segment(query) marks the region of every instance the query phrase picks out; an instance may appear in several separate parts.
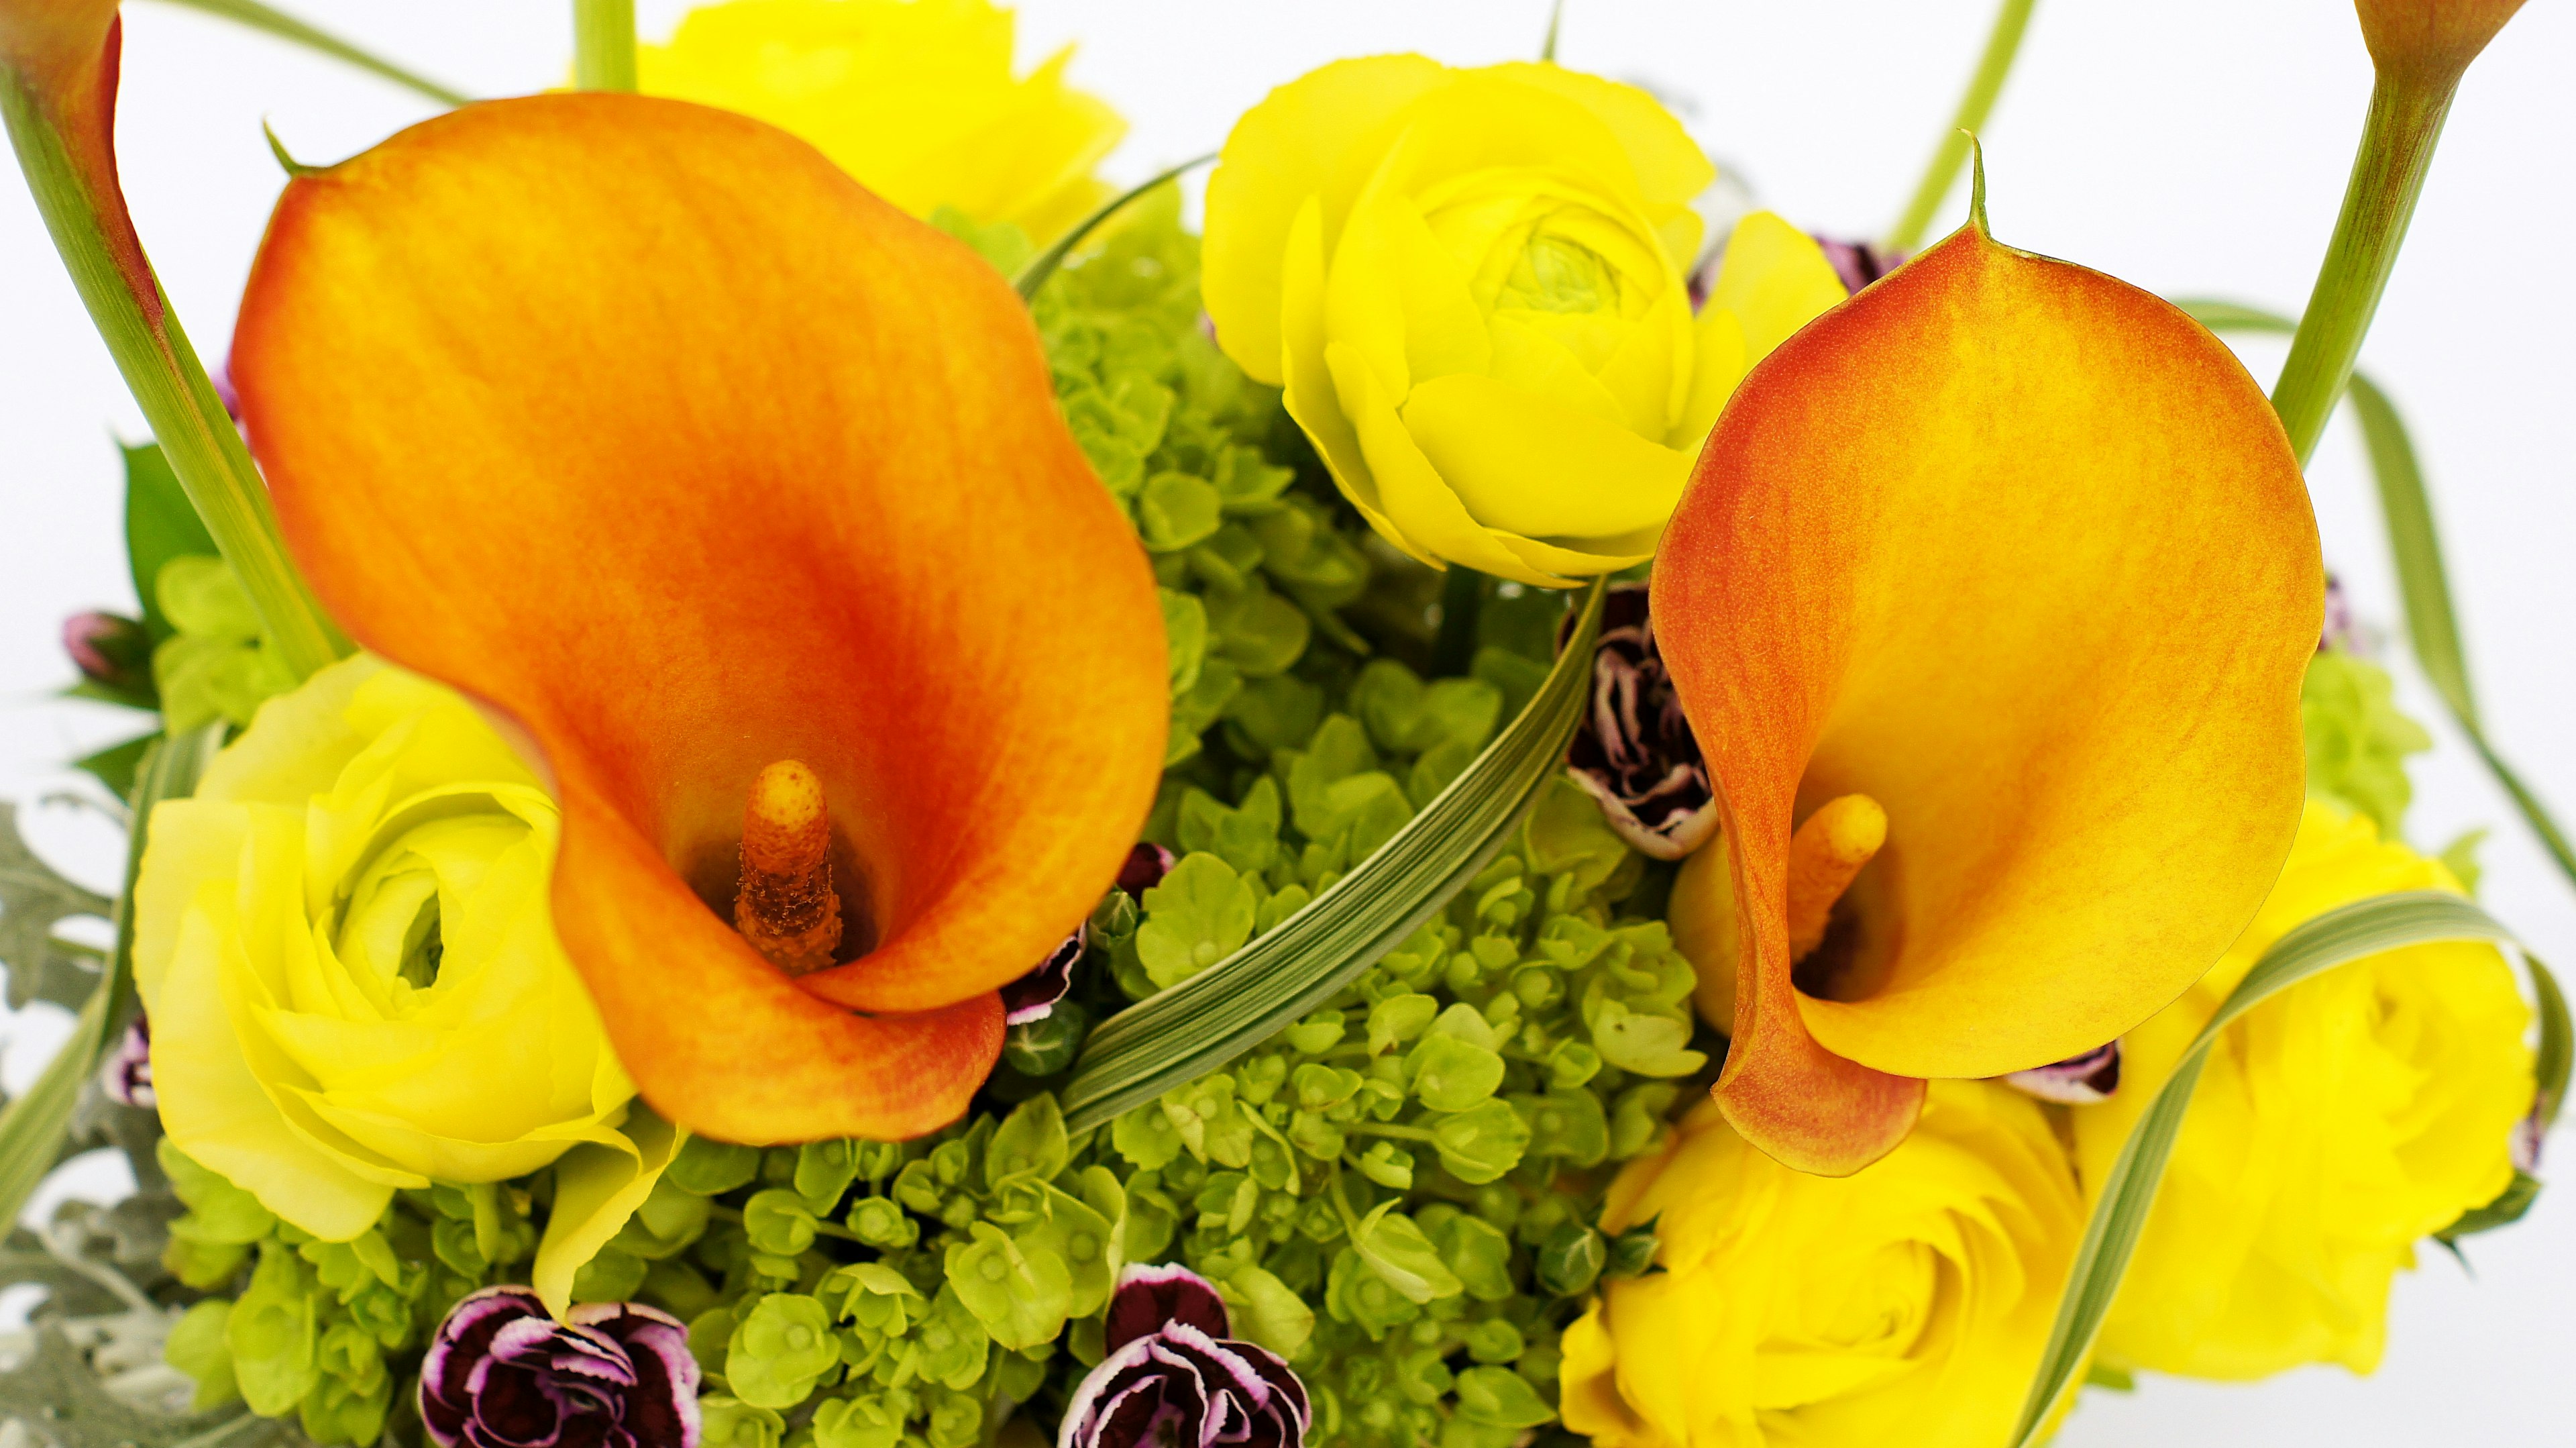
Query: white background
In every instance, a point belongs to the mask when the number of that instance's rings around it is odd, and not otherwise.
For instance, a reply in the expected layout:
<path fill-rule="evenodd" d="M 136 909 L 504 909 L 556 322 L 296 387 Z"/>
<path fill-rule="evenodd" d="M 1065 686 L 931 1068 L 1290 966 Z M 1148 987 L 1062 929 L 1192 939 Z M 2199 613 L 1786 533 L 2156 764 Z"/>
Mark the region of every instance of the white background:
<path fill-rule="evenodd" d="M 2576 282 L 2565 265 L 2576 214 L 2567 158 L 2576 147 L 2576 10 L 2545 2 L 2515 20 L 2470 74 L 2364 360 L 2405 409 L 2425 454 L 2477 679 L 2496 740 L 2576 820 L 2576 679 L 2568 637 L 2576 622 L 2576 473 L 2568 438 L 2576 380 Z M 2215 295 L 2296 312 L 2331 226 L 2368 85 L 2368 64 L 2345 0 L 2046 0 L 1986 139 L 1994 231 L 2008 243 L 2085 262 L 2169 295 Z M 1982 41 L 1990 0 L 1845 0 L 1832 4 L 1571 0 L 1559 59 L 1654 88 L 1681 108 L 1714 156 L 1799 225 L 1853 237 L 1880 231 L 1906 196 Z M 32 801 L 80 783 L 60 762 L 132 731 L 131 715 L 47 697 L 73 677 L 55 642 L 59 618 L 83 607 L 133 607 L 120 549 L 116 438 L 143 430 L 20 188 L 0 175 L 0 797 L 30 802 L 30 834 L 103 889 L 115 867 L 114 831 L 79 811 Z M 2576 1418 L 2576 1192 L 2560 1186 L 2520 1228 L 2472 1242 L 2475 1277 L 2439 1255 L 2398 1285 L 2386 1365 L 2370 1380 L 2318 1368 L 2250 1389 L 2150 1380 L 2134 1398 L 2092 1393 L 2061 1438 L 2067 1445 L 2566 1442 Z M 139 0 L 130 4 L 119 146 L 131 205 L 163 280 L 204 356 L 223 355 L 237 293 L 280 177 L 258 133 L 262 116 L 307 160 L 335 160 L 428 113 L 405 92 L 220 22 Z M 1412 48 L 1461 64 L 1533 55 L 1545 25 L 1546 0 L 1024 0 L 1023 63 L 1078 38 L 1075 78 L 1121 107 L 1135 128 L 1109 169 L 1131 179 L 1208 149 L 1265 89 L 1335 56 Z M 504 95 L 558 84 L 565 75 L 569 5 L 557 0 L 283 0 L 289 9 L 477 95 Z M 2576 964 L 2576 902 L 2400 660 L 2405 701 L 2443 740 L 2418 770 L 2417 843 L 2492 824 L 2485 900 L 2548 959 Z M 2393 630 L 2397 597 L 2357 447 L 2340 421 L 2311 470 L 2328 553 L 2368 621 Z M 59 1017 L 16 1022 L 5 1078 L 28 1081 L 62 1030 Z M 642 0 L 644 32 L 665 34 L 682 4 Z M 2247 360 L 2267 380 L 2279 353 L 2254 345 Z"/>

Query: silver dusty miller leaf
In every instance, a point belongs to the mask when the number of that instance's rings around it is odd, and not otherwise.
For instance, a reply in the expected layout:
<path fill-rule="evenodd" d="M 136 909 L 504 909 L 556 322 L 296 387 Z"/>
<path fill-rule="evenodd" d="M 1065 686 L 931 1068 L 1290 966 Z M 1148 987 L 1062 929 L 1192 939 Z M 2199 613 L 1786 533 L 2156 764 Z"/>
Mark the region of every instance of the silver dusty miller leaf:
<path fill-rule="evenodd" d="M 114 902 L 61 876 L 28 848 L 18 829 L 16 804 L 0 800 L 0 965 L 6 966 L 6 1001 L 13 1011 L 41 998 L 76 1011 L 99 979 L 97 970 L 52 933 L 62 920 L 77 916 L 109 917 Z"/>

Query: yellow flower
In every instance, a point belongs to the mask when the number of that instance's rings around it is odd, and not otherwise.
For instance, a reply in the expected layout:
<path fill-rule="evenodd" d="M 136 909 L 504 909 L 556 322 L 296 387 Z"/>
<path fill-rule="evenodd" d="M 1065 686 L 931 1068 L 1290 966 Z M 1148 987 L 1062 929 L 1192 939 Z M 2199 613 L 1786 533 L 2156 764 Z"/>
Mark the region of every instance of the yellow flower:
<path fill-rule="evenodd" d="M 952 205 L 980 224 L 1015 223 L 1041 245 L 1063 232 L 1109 196 L 1092 171 L 1125 135 L 1125 123 L 1107 104 L 1064 83 L 1071 47 L 1056 53 L 1025 78 L 1013 78 L 1014 15 L 983 0 L 734 0 L 690 11 L 667 44 L 638 48 L 642 91 L 730 109 L 779 126 L 812 144 L 872 191 L 916 217 Z"/>
<path fill-rule="evenodd" d="M 2248 1380 L 2308 1362 L 2337 1362 L 2366 1373 L 2380 1358 L 2391 1277 L 2412 1264 L 2415 1241 L 2497 1196 L 2510 1182 L 2509 1136 L 2534 1099 L 2533 1061 L 2522 1039 L 2530 1016 L 2502 954 L 2487 944 L 2446 943 L 2405 948 L 2349 964 L 2295 986 L 2235 1023 L 2212 1051 L 2127 1277 L 2099 1341 L 2106 1361 L 2201 1377 Z M 2264 950 L 2291 928 L 2334 907 L 2393 890 L 2460 890 L 2447 868 L 2379 835 L 2369 819 L 2311 800 L 2283 875 L 2249 929 L 2203 981 L 2123 1039 L 2123 1081 L 2112 1100 L 2073 1113 L 2083 1180 L 2098 1184 L 2177 1057 Z"/>
<path fill-rule="evenodd" d="M 1541 63 L 1454 70 L 1418 56 L 1380 56 L 1331 64 L 1275 91 L 1236 124 L 1209 187 L 1203 289 L 1221 347 L 1253 377 L 1277 386 L 1351 501 L 1391 543 L 1435 566 L 1448 562 L 1542 586 L 1621 569 L 1649 558 L 1711 424 L 1747 367 L 1846 293 L 1818 246 L 1776 217 L 1759 213 L 1737 227 L 1712 296 L 1695 319 L 1684 278 L 1702 237 L 1691 203 L 1715 172 L 1678 123 L 1643 91 Z"/>
<path fill-rule="evenodd" d="M 327 1241 L 352 1239 L 377 1222 L 395 1188 L 490 1182 L 534 1172 L 578 1145 L 626 1163 L 625 1176 L 669 1153 L 668 1127 L 644 1123 L 645 1153 L 621 1131 L 635 1090 L 609 1046 L 591 1002 L 553 935 L 547 893 L 558 833 L 558 807 L 488 723 L 454 693 L 363 655 L 333 666 L 268 705 L 209 769 L 195 796 L 156 810 L 136 891 L 135 972 L 153 1026 L 152 1065 L 164 1125 L 178 1150 L 244 1188 L 284 1221 Z M 603 1201 L 635 1194 L 613 1180 L 596 1189 Z"/>
<path fill-rule="evenodd" d="M 1781 1165 L 1739 1137 L 1710 1102 L 1694 1110 L 1667 1151 L 1627 1167 L 1611 1191 L 1602 1224 L 1611 1231 L 1658 1217 L 1663 1273 L 1613 1283 L 1563 1338 L 1562 1410 L 1566 1426 L 1604 1448 L 1755 1448 L 1772 1443 L 1987 1448 L 2004 1440 L 2040 1354 L 2084 1220 L 2068 1161 L 2038 1104 L 1989 1082 L 1933 1081 L 1918 1128 L 1889 1154 L 1847 1178 L 1812 1177 Z"/>

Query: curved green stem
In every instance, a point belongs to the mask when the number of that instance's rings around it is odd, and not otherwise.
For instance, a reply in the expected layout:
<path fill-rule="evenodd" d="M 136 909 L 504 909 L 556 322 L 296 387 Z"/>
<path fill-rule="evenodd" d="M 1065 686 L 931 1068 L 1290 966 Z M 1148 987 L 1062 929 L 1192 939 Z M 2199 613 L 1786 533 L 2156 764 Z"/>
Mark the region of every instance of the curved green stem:
<path fill-rule="evenodd" d="M 79 294 L 191 503 L 250 596 L 270 643 L 299 680 L 346 653 L 346 642 L 314 600 L 281 542 L 265 485 L 142 253 L 116 185 L 100 114 L 112 105 L 112 86 L 87 95 L 41 94 L 20 72 L 0 64 L 0 112 L 34 199 Z"/>
<path fill-rule="evenodd" d="M 466 105 L 472 98 L 255 0 L 162 0 L 168 4 L 227 19 L 347 63 L 409 89 L 429 99 L 451 107 Z"/>
<path fill-rule="evenodd" d="M 585 90 L 634 92 L 638 87 L 636 40 L 633 0 L 574 0 L 576 86 Z"/>
<path fill-rule="evenodd" d="M 2304 467 L 2346 385 L 2404 239 L 2455 90 L 2451 84 L 2430 87 L 2383 77 L 2374 87 L 2362 137 L 2335 231 L 2272 399 L 2299 461 Z"/>
<path fill-rule="evenodd" d="M 1902 214 L 1881 242 L 1887 250 L 1910 253 L 1918 247 L 1940 205 L 1955 183 L 1969 153 L 1970 135 L 1982 129 L 2016 57 L 2036 0 L 2002 0 L 1979 64 L 1947 130 Z"/>
<path fill-rule="evenodd" d="M 1036 256 L 1014 280 L 1014 286 L 1024 302 L 1033 302 L 1040 290 L 1081 242 L 1131 203 L 1197 167 L 1218 159 L 1218 153 L 1209 153 L 1178 164 L 1104 202 Z"/>

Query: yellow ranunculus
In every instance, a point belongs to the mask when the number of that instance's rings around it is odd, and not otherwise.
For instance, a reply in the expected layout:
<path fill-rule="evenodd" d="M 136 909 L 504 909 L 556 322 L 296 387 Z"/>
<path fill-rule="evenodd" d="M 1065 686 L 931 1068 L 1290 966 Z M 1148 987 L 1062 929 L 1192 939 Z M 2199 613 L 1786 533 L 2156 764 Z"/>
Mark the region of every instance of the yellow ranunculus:
<path fill-rule="evenodd" d="M 1542 63 L 1455 70 L 1418 56 L 1380 56 L 1333 63 L 1275 91 L 1237 123 L 1209 186 L 1203 292 L 1221 347 L 1253 377 L 1278 386 L 1347 496 L 1390 542 L 1431 564 L 1452 563 L 1542 586 L 1617 570 L 1648 559 L 1721 405 L 1753 362 L 1846 293 L 1816 243 L 1766 212 L 1738 225 L 1708 303 L 1694 318 L 1683 273 L 1698 251 L 1702 224 L 1689 205 L 1715 172 L 1678 123 L 1643 91 Z"/>
<path fill-rule="evenodd" d="M 668 44 L 638 48 L 642 91 L 730 109 L 779 126 L 812 144 L 872 191 L 917 217 L 953 205 L 980 224 L 1015 223 L 1041 245 L 1063 232 L 1109 196 L 1093 169 L 1125 136 L 1125 123 L 1106 103 L 1064 83 L 1071 47 L 1058 52 L 1023 79 L 1013 76 L 1014 16 L 984 0 L 732 0 L 689 12 Z"/>
<path fill-rule="evenodd" d="M 1932 1081 L 1918 1129 L 1886 1156 L 1846 1178 L 1814 1177 L 1783 1166 L 1746 1142 L 1704 1101 L 1664 1153 L 1628 1166 L 1611 1191 L 1602 1226 L 1613 1231 L 1657 1217 L 1662 1273 L 1613 1283 L 1563 1338 L 1562 1411 L 1566 1426 L 1605 1448 L 1755 1448 L 1772 1443 L 1987 1448 L 2004 1440 L 2038 1360 L 2084 1221 L 2069 1163 L 2038 1104 L 1990 1082 Z"/>
<path fill-rule="evenodd" d="M 2309 1362 L 2336 1362 L 2367 1373 L 2382 1353 L 2389 1284 L 2420 1238 L 2493 1199 L 2511 1182 L 2510 1133 L 2533 1103 L 2533 1061 L 2522 1039 L 2530 1016 L 2502 954 L 2486 944 L 2449 943 L 2403 948 L 2346 965 L 2293 987 L 2235 1023 L 2212 1051 L 2127 1277 L 2099 1340 L 2103 1358 L 2124 1365 L 2219 1379 L 2251 1379 Z M 2391 890 L 2460 890 L 2447 868 L 2379 835 L 2369 819 L 2311 800 L 2283 875 L 2247 932 L 2197 986 L 2123 1039 L 2122 1083 L 2111 1101 L 2074 1110 L 2083 1180 L 2098 1184 L 2175 1060 L 2263 951 L 2291 928 L 2330 909 Z"/>
<path fill-rule="evenodd" d="M 558 807 L 494 729 L 454 692 L 362 656 L 334 665 L 264 708 L 209 768 L 195 796 L 156 809 L 136 890 L 135 970 L 153 1028 L 152 1067 L 164 1127 L 179 1150 L 249 1191 L 282 1220 L 325 1240 L 350 1240 L 376 1223 L 395 1188 L 490 1182 L 530 1173 L 585 1144 L 597 1175 L 614 1160 L 657 1172 L 671 1145 L 669 1128 L 650 1121 L 641 1149 L 622 1130 L 634 1091 L 553 931 L 547 897 L 558 832 Z M 593 1191 L 605 1202 L 635 1194 L 610 1179 Z"/>

